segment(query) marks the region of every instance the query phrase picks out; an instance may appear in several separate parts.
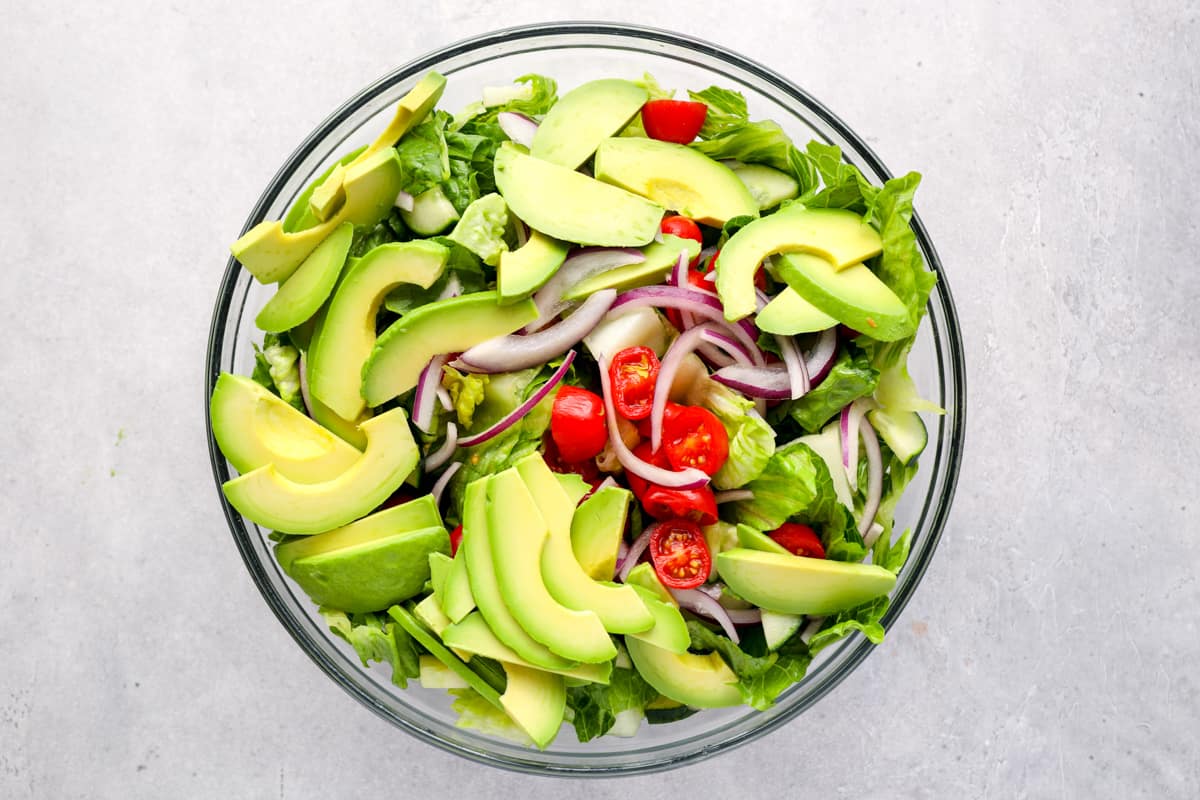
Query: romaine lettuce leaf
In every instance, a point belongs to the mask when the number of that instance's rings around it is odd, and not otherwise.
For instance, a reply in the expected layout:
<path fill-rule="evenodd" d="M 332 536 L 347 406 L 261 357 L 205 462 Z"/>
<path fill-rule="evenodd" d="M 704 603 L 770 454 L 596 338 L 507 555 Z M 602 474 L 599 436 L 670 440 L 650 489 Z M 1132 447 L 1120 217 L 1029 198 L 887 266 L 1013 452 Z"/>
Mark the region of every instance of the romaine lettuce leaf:
<path fill-rule="evenodd" d="M 803 678 L 812 659 L 808 646 L 797 636 L 792 637 L 774 652 L 763 656 L 754 656 L 747 653 L 731 640 L 694 620 L 689 620 L 687 624 L 693 651 L 717 651 L 739 679 L 737 686 L 745 703 L 758 710 L 764 710 L 772 706 L 778 696 L 793 684 Z"/>
<path fill-rule="evenodd" d="M 449 157 L 445 135 L 445 128 L 450 116 L 443 111 L 433 111 L 426 120 L 406 133 L 395 146 L 401 167 L 401 189 L 415 196 L 446 180 L 450 175 Z"/>
<path fill-rule="evenodd" d="M 471 428 L 476 407 L 484 399 L 489 376 L 485 374 L 463 373 L 446 364 L 443 368 L 442 384 L 448 391 L 459 423 L 464 429 Z"/>
<path fill-rule="evenodd" d="M 872 394 L 878 384 L 879 371 L 871 365 L 869 357 L 861 351 L 857 356 L 843 351 L 824 380 L 804 396 L 790 403 L 788 413 L 806 432 L 813 433 L 818 431 L 834 416 L 853 400 Z"/>
<path fill-rule="evenodd" d="M 498 266 L 501 253 L 509 249 L 505 238 L 508 228 L 509 218 L 507 206 L 501 196 L 495 193 L 486 195 L 471 203 L 466 209 L 447 238 L 463 246 L 475 254 L 486 264 L 493 267 Z"/>
<path fill-rule="evenodd" d="M 846 611 L 840 612 L 825 619 L 817 633 L 813 635 L 808 644 L 808 652 L 815 656 L 819 651 L 856 631 L 862 632 L 873 644 L 880 644 L 884 639 L 885 632 L 880 621 L 890 605 L 890 598 L 885 595 Z"/>
<path fill-rule="evenodd" d="M 455 698 L 450 707 L 460 715 L 455 726 L 507 739 L 529 747 L 534 744 L 531 738 L 504 712 L 473 689 L 465 688 L 447 690 Z"/>
<path fill-rule="evenodd" d="M 410 234 L 397 209 L 393 209 L 384 219 L 371 228 L 356 227 L 349 253 L 350 258 L 359 258 L 379 245 L 399 241 L 404 241 L 410 238 Z"/>
<path fill-rule="evenodd" d="M 567 706 L 574 711 L 572 720 L 579 742 L 585 742 L 605 734 L 613 727 L 619 713 L 631 710 L 642 711 L 647 704 L 659 695 L 634 669 L 614 668 L 608 685 L 590 683 L 567 689 Z"/>
<path fill-rule="evenodd" d="M 707 380 L 699 404 L 713 412 L 721 422 L 727 433 L 729 442 L 727 461 L 713 477 L 713 482 L 717 489 L 727 490 L 741 487 L 759 476 L 775 451 L 774 432 L 764 419 L 754 412 L 754 402 L 713 380 Z"/>
<path fill-rule="evenodd" d="M 762 531 L 773 531 L 792 517 L 810 506 L 818 497 L 818 477 L 825 466 L 819 455 L 801 441 L 794 441 L 776 450 L 759 476 L 743 487 L 754 493 L 753 499 L 731 502 L 734 521 Z"/>
<path fill-rule="evenodd" d="M 407 688 L 407 678 L 417 678 L 419 674 L 418 650 L 415 642 L 400 626 L 373 613 L 348 615 L 340 610 L 321 607 L 319 611 L 332 632 L 352 645 L 365 667 L 371 662 L 387 662 L 392 667 L 392 682 L 402 688 Z"/>
<path fill-rule="evenodd" d="M 288 340 L 273 333 L 266 333 L 262 348 L 255 345 L 255 367 L 252 374 L 252 379 L 298 410 L 307 413 L 300 390 L 298 365 L 299 351 Z"/>

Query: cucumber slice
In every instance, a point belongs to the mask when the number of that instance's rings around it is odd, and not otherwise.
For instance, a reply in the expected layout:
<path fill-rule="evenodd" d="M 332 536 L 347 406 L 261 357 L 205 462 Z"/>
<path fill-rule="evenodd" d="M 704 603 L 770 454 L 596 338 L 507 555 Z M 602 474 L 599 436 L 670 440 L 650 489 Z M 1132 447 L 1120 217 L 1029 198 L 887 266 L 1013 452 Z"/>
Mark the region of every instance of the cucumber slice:
<path fill-rule="evenodd" d="M 774 651 L 785 642 L 799 629 L 803 619 L 802 615 L 788 614 L 770 611 L 763 609 L 761 622 L 765 641 L 769 651 Z"/>
<path fill-rule="evenodd" d="M 913 411 L 891 411 L 884 409 L 874 409 L 868 413 L 868 419 L 879 435 L 898 458 L 906 465 L 921 453 L 927 445 L 928 437 L 926 427 L 917 413 Z"/>
<path fill-rule="evenodd" d="M 431 236 L 442 232 L 459 219 L 459 214 L 441 188 L 436 185 L 414 198 L 412 211 L 400 210 L 401 218 L 412 231 L 423 236 Z"/>

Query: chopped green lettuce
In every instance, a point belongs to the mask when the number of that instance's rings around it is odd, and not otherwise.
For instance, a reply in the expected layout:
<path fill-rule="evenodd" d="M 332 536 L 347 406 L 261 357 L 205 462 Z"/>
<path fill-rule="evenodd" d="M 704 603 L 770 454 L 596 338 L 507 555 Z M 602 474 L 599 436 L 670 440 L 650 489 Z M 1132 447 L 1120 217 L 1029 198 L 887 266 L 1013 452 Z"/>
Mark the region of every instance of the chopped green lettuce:
<path fill-rule="evenodd" d="M 819 651 L 856 631 L 861 632 L 874 644 L 880 644 L 884 639 L 885 632 L 880 621 L 890 605 L 890 598 L 885 595 L 853 608 L 825 618 L 817 632 L 809 639 L 808 650 L 811 655 L 816 655 Z"/>
<path fill-rule="evenodd" d="M 780 694 L 803 678 L 812 659 L 809 647 L 797 636 L 792 637 L 774 652 L 761 656 L 750 655 L 731 640 L 694 620 L 689 620 L 687 624 L 692 650 L 717 652 L 739 678 L 737 687 L 745 703 L 758 710 L 764 710 L 772 706 Z"/>
<path fill-rule="evenodd" d="M 501 195 L 492 193 L 484 196 L 473 202 L 464 211 L 461 218 L 447 238 L 458 243 L 475 254 L 486 264 L 493 267 L 498 266 L 501 253 L 509 250 L 505 237 L 508 228 L 509 218 L 507 207 Z"/>
<path fill-rule="evenodd" d="M 459 243 L 443 236 L 437 236 L 429 240 L 448 248 L 449 252 L 446 265 L 441 276 L 426 290 L 415 284 L 402 284 L 393 289 L 386 298 L 385 305 L 388 310 L 397 314 L 403 314 L 413 309 L 434 301 L 441 296 L 452 278 L 458 282 L 461 294 L 482 291 L 486 288 L 487 282 L 482 263 L 474 253 Z"/>
<path fill-rule="evenodd" d="M 349 253 L 350 258 L 360 258 L 371 250 L 380 245 L 397 241 L 404 241 L 410 238 L 410 234 L 400 214 L 398 209 L 392 209 L 388 216 L 371 228 L 361 227 L 356 227 Z"/>
<path fill-rule="evenodd" d="M 471 427 L 476 406 L 483 401 L 490 376 L 484 374 L 462 373 L 447 364 L 443 368 L 442 385 L 447 389 L 460 425 L 465 429 Z"/>
<path fill-rule="evenodd" d="M 853 400 L 872 394 L 878 384 L 879 371 L 871 365 L 869 357 L 863 352 L 853 355 L 843 351 L 824 380 L 804 396 L 790 403 L 788 413 L 806 432 L 813 433 L 818 431 L 834 416 Z"/>
<path fill-rule="evenodd" d="M 728 436 L 729 446 L 727 461 L 713 477 L 713 482 L 717 489 L 727 490 L 741 487 L 758 477 L 763 471 L 775 450 L 774 432 L 764 419 L 754 411 L 754 403 L 740 394 L 712 380 L 704 381 L 704 394 L 699 400 L 699 404 L 711 411 L 721 422 Z"/>
<path fill-rule="evenodd" d="M 585 742 L 610 732 L 617 719 L 617 715 L 627 711 L 642 712 L 646 704 L 655 699 L 659 694 L 634 669 L 614 668 L 608 685 L 590 683 L 568 689 L 567 696 L 567 706 L 574 711 L 572 720 L 579 742 Z"/>
<path fill-rule="evenodd" d="M 373 613 L 347 615 L 339 610 L 322 607 L 319 611 L 332 632 L 352 645 L 364 666 L 372 662 L 387 662 L 392 668 L 392 682 L 402 688 L 407 688 L 407 679 L 419 677 L 419 662 L 417 645 L 407 633 L 395 623 Z"/>
<path fill-rule="evenodd" d="M 455 726 L 507 739 L 526 746 L 533 746 L 533 741 L 508 715 L 473 689 L 472 688 L 447 690 L 454 699 L 450 707 L 460 715 Z"/>
<path fill-rule="evenodd" d="M 828 476 L 823 460 L 810 448 L 798 440 L 776 450 L 759 476 L 744 486 L 754 494 L 754 498 L 731 503 L 733 521 L 750 526 L 761 531 L 775 530 L 790 518 L 807 508 L 818 498 L 818 477 L 823 469 Z"/>
<path fill-rule="evenodd" d="M 450 175 L 449 157 L 445 135 L 445 128 L 450 116 L 443 111 L 433 111 L 425 121 L 408 131 L 395 146 L 401 169 L 401 187 L 403 191 L 416 196 L 446 180 Z"/>
<path fill-rule="evenodd" d="M 300 379 L 298 366 L 299 352 L 289 341 L 273 333 L 266 333 L 262 348 L 255 345 L 255 367 L 252 375 L 252 379 L 298 410 L 306 412 L 300 389 Z"/>
<path fill-rule="evenodd" d="M 635 84 L 646 90 L 649 96 L 647 100 L 672 99 L 676 93 L 674 89 L 666 89 L 659 84 L 652 74 L 648 72 L 644 72 L 641 79 L 632 81 Z"/>

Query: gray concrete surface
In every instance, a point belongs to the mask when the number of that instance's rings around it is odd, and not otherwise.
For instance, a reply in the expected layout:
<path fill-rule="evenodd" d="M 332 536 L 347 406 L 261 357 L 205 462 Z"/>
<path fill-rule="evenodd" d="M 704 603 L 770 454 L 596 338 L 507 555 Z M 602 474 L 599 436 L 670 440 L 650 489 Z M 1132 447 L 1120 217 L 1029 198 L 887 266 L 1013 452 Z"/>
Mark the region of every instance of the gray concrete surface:
<path fill-rule="evenodd" d="M 734 13 L 728 4 L 429 3 L 310 4 L 148 3 L 8 5 L 0 35 L 0 229 L 6 277 L 0 295 L 0 521 L 0 797 L 663 797 L 679 791 L 714 797 L 1200 797 L 1197 475 L 1199 336 L 1190 312 L 1200 296 L 1196 207 L 1200 202 L 1199 16 L 1196 3 L 921 2 L 902 4 L 759 2 Z M 400 734 L 346 697 L 293 645 L 253 588 L 226 531 L 208 467 L 200 402 L 205 337 L 228 243 L 281 158 L 332 108 L 376 76 L 433 47 L 500 26 L 565 17 L 622 19 L 678 29 L 750 54 L 805 86 L 866 137 L 892 169 L 925 172 L 918 207 L 941 252 L 961 313 L 969 364 L 969 443 L 953 517 L 925 582 L 884 648 L 812 712 L 764 740 L 680 772 L 592 784 L 526 778 L 471 765 Z"/>

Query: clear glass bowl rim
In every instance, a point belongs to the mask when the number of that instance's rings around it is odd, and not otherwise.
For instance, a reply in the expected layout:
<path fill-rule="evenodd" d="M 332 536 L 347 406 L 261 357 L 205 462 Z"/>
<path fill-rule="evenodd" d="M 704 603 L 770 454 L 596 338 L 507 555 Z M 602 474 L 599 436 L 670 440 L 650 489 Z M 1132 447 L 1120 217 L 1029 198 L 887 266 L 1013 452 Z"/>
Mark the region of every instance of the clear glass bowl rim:
<path fill-rule="evenodd" d="M 204 400 L 207 441 L 217 489 L 232 536 L 253 579 L 275 616 L 310 658 L 338 685 L 381 717 L 423 741 L 476 762 L 528 774 L 582 777 L 606 777 L 662 771 L 707 758 L 758 738 L 795 718 L 834 688 L 868 656 L 875 647 L 857 633 L 833 670 L 782 713 L 738 735 L 656 759 L 644 759 L 632 764 L 580 765 L 538 763 L 535 759 L 512 758 L 483 748 L 467 747 L 413 722 L 361 689 L 311 640 L 273 585 L 251 544 L 250 535 L 239 513 L 227 502 L 219 487 L 232 476 L 213 435 L 208 401 L 222 367 L 221 358 L 240 265 L 230 256 L 215 305 L 208 342 Z M 670 31 L 622 23 L 575 21 L 531 24 L 503 29 L 462 40 L 409 61 L 358 92 L 312 131 L 275 174 L 248 217 L 243 232 L 264 219 L 267 210 L 291 174 L 326 137 L 380 93 L 451 58 L 527 39 L 562 37 L 578 40 L 577 46 L 587 46 L 587 36 L 623 38 L 645 45 L 658 43 L 687 50 L 744 71 L 801 105 L 855 149 L 855 155 L 886 180 L 892 175 L 865 142 L 826 107 L 794 83 L 758 63 L 706 41 Z M 914 533 L 927 540 L 917 559 L 905 565 L 906 581 L 894 595 L 882 626 L 889 630 L 900 615 L 927 568 L 945 526 L 957 483 L 965 434 L 965 361 L 958 319 L 942 265 L 918 215 L 911 222 L 929 269 L 939 276 L 935 292 L 940 318 L 934 332 L 938 368 L 944 379 L 948 368 L 951 392 L 946 404 L 954 413 L 943 420 L 937 458 L 946 450 L 941 492 L 926 500 L 922 528 Z"/>

